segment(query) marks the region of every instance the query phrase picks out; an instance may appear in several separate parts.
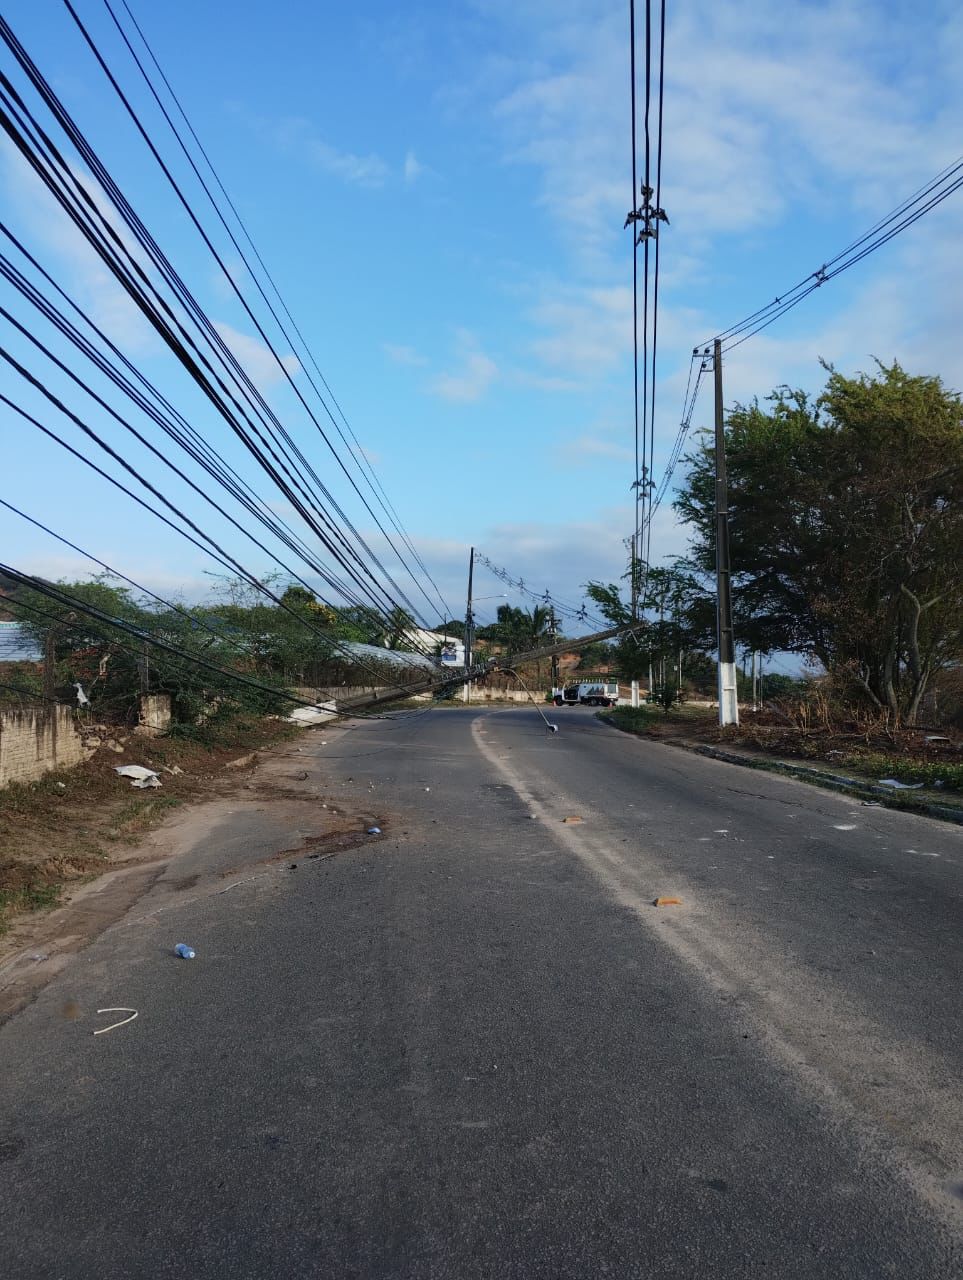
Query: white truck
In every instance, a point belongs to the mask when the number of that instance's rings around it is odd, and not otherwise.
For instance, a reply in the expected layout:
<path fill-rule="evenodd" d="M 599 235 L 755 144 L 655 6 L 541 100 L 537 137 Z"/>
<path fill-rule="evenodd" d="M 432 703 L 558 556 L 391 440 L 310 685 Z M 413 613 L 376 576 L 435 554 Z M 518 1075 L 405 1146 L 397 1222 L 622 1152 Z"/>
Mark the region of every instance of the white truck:
<path fill-rule="evenodd" d="M 594 681 L 570 686 L 560 689 L 553 689 L 553 700 L 556 706 L 577 705 L 603 706 L 607 707 L 617 705 L 619 700 L 619 687 L 617 683 Z"/>

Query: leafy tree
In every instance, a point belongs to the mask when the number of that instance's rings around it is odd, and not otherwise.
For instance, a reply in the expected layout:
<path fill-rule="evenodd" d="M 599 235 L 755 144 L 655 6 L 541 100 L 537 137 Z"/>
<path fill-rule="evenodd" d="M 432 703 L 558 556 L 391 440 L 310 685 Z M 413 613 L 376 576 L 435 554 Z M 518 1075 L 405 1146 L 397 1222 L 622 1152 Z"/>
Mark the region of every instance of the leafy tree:
<path fill-rule="evenodd" d="M 603 666 L 610 666 L 614 659 L 614 647 L 606 641 L 597 641 L 582 648 L 580 652 L 577 670 L 581 672 L 594 671 Z"/>
<path fill-rule="evenodd" d="M 439 634 L 446 634 L 451 638 L 463 641 L 465 633 L 465 623 L 463 619 L 453 619 L 446 621 L 442 621 L 437 624 L 434 629 Z"/>
<path fill-rule="evenodd" d="M 896 362 L 869 376 L 845 377 L 829 366 L 826 388 L 817 400 L 785 387 L 775 390 L 764 409 L 758 402 L 734 407 L 727 419 L 730 531 L 735 621 L 739 643 L 766 652 L 786 650 L 814 655 L 825 667 L 896 722 L 915 723 L 920 701 L 935 672 L 959 658 L 963 641 L 963 402 L 936 378 L 909 376 Z M 708 442 L 687 460 L 690 469 L 675 506 L 695 531 L 693 554 L 696 566 L 708 575 L 714 566 L 714 498 L 712 449 Z"/>
<path fill-rule="evenodd" d="M 667 683 L 667 674 L 674 670 L 681 654 L 686 655 L 706 639 L 703 615 L 706 611 L 706 592 L 686 562 L 678 560 L 666 566 L 641 567 L 637 583 L 640 594 L 644 594 L 642 613 L 644 624 L 636 633 L 620 638 L 612 648 L 616 668 L 623 679 L 634 680 L 647 676 L 650 668 L 660 673 L 659 686 Z M 586 594 L 596 605 L 603 616 L 615 626 L 628 625 L 631 620 L 631 608 L 617 585 L 592 582 L 587 585 Z"/>
<path fill-rule="evenodd" d="M 498 606 L 495 623 L 477 630 L 477 637 L 499 645 L 508 653 L 522 652 L 536 648 L 548 642 L 552 630 L 551 609 L 537 604 L 530 612 L 520 608 L 505 604 Z"/>

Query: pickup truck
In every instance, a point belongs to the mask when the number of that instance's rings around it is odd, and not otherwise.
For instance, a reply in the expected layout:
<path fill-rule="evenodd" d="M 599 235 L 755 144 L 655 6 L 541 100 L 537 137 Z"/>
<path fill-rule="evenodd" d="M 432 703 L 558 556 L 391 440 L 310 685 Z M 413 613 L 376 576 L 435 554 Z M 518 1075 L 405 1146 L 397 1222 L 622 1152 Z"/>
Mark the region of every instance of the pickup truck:
<path fill-rule="evenodd" d="M 577 705 L 603 706 L 605 707 L 617 705 L 619 698 L 619 688 L 618 683 L 588 682 L 553 690 L 553 700 L 556 706 Z"/>

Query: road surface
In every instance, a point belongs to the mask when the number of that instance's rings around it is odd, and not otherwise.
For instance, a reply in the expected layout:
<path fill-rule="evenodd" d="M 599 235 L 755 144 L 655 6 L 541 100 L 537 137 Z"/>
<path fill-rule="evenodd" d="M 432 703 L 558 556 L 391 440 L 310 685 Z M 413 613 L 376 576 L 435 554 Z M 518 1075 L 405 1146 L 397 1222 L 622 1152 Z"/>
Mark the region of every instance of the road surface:
<path fill-rule="evenodd" d="M 147 895 L 72 961 L 0 1034 L 0 1228 L 5 1273 L 13 1278 L 234 1277 L 742 1278 L 940 1280 L 962 1274 L 963 1172 L 960 1107 L 963 831 L 619 734 L 582 709 L 553 710 L 554 736 L 531 709 L 438 710 L 309 733 L 262 771 L 273 785 L 212 809 Z M 384 832 L 326 858 L 311 838 L 323 804 L 357 832 L 374 820 Z M 95 1012 L 115 1005 L 139 1010 L 137 1020 L 99 1037 L 92 1031 L 126 1015 Z M 193 963 L 170 956 L 177 940 L 197 948 Z"/>

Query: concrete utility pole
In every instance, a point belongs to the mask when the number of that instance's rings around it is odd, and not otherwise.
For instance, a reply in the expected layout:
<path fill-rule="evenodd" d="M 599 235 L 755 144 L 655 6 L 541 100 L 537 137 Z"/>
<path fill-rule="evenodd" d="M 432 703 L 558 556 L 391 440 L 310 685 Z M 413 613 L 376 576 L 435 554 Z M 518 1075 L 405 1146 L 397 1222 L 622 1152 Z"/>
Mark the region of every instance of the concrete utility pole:
<path fill-rule="evenodd" d="M 551 687 L 553 692 L 559 685 L 559 656 L 556 654 L 551 657 Z M 553 645 L 556 641 L 558 628 L 557 621 L 553 605 L 550 608 L 550 633 Z"/>
<path fill-rule="evenodd" d="M 721 340 L 715 339 L 713 353 L 715 397 L 715 485 L 716 531 L 717 609 L 719 724 L 739 724 L 737 687 L 731 593 L 731 570 L 729 549 L 728 500 L 724 431 Z"/>
<path fill-rule="evenodd" d="M 754 712 L 758 710 L 758 683 L 759 661 L 759 655 L 757 651 L 753 650 L 752 655 L 752 704 Z"/>
<path fill-rule="evenodd" d="M 470 550 L 467 598 L 464 652 L 465 656 L 465 667 L 467 671 L 473 664 L 473 630 L 474 622 L 472 609 L 473 601 L 473 584 L 474 546 Z M 465 701 L 470 702 L 471 693 L 470 692 L 471 682 L 467 681 L 465 685 Z"/>
<path fill-rule="evenodd" d="M 58 624 L 54 623 L 48 629 L 45 637 L 43 661 L 43 675 L 42 696 L 45 703 L 54 701 L 56 661 L 56 636 L 59 629 Z"/>

